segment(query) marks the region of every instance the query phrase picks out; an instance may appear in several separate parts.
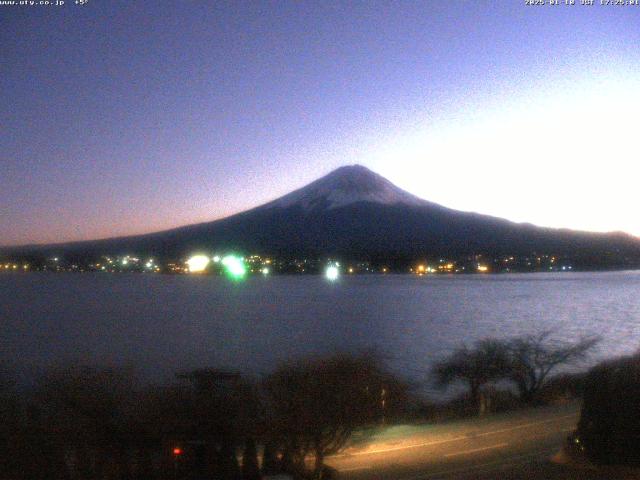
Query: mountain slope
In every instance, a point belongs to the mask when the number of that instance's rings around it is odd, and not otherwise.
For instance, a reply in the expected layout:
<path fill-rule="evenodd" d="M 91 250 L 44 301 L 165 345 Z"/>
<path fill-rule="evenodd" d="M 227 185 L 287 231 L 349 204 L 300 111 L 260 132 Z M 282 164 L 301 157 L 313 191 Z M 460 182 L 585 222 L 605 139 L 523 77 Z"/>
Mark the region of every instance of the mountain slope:
<path fill-rule="evenodd" d="M 279 255 L 288 257 L 306 255 L 314 256 L 337 255 L 357 259 L 410 259 L 422 256 L 457 256 L 476 253 L 496 255 L 543 252 L 593 260 L 613 256 L 633 262 L 640 260 L 640 240 L 625 234 L 601 234 L 544 228 L 515 223 L 489 216 L 457 211 L 420 199 L 400 189 L 384 178 L 361 166 L 343 167 L 304 187 L 269 203 L 221 220 L 145 235 L 37 248 L 41 253 L 60 252 L 81 256 L 137 253 L 177 259 L 198 250 L 211 251 L 231 250 Z"/>

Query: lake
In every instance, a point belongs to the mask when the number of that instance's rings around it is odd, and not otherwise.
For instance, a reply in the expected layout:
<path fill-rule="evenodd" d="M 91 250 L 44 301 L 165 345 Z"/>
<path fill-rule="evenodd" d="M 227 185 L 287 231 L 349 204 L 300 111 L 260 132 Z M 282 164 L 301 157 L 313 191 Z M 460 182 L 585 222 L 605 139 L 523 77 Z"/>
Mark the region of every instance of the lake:
<path fill-rule="evenodd" d="M 226 367 L 253 373 L 266 373 L 278 363 L 305 354 L 375 347 L 389 356 L 392 368 L 420 381 L 432 362 L 464 343 L 485 337 L 505 337 L 552 328 L 558 338 L 573 340 L 593 333 L 604 337 L 594 359 L 631 353 L 640 348 L 640 272 L 606 272 L 602 273 L 557 273 L 418 277 L 406 275 L 343 276 L 333 284 L 321 276 L 289 276 L 255 277 L 236 283 L 214 276 L 178 276 L 143 274 L 65 273 L 0 274 L 0 361 L 19 378 L 28 379 L 49 366 L 75 362 L 110 365 L 133 365 L 144 379 L 155 381 L 167 380 L 176 371 L 205 366 Z"/>

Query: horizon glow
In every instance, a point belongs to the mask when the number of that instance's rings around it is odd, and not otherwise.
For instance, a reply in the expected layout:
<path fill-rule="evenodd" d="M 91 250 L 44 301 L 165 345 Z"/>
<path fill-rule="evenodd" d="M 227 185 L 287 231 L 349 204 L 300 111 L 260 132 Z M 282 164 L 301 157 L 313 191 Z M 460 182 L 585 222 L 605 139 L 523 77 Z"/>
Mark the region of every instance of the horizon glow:
<path fill-rule="evenodd" d="M 375 163 L 382 169 L 394 159 L 413 166 L 411 170 L 388 174 L 394 181 L 418 196 L 454 209 L 476 212 L 541 226 L 603 232 L 622 231 L 640 237 L 640 219 L 624 208 L 637 202 L 634 137 L 631 133 L 636 113 L 640 107 L 640 80 L 613 78 L 583 84 L 575 84 L 571 95 L 559 95 L 549 91 L 532 98 L 481 113 L 471 120 L 453 121 L 430 131 L 414 132 L 379 150 Z M 445 160 L 439 164 L 428 163 L 429 157 Z"/>

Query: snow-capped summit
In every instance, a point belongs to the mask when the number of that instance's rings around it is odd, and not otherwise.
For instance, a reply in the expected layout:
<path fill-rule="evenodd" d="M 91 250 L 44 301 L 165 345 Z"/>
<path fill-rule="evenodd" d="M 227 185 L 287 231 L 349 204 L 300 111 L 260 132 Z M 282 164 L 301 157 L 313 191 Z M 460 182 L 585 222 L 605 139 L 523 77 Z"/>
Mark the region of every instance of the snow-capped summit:
<path fill-rule="evenodd" d="M 418 206 L 429 203 L 399 188 L 383 177 L 360 165 L 352 165 L 338 168 L 325 176 L 300 189 L 294 191 L 274 201 L 264 205 L 264 208 L 278 208 L 301 207 L 304 211 L 314 210 L 319 208 L 332 209 L 360 202 L 368 202 L 389 205 L 400 204 Z"/>

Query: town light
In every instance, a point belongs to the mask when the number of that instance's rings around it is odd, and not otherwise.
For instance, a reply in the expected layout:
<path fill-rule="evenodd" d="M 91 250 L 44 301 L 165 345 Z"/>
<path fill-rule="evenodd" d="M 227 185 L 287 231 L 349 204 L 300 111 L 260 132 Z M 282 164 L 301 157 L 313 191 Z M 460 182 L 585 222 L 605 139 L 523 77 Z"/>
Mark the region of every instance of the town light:
<path fill-rule="evenodd" d="M 226 255 L 221 261 L 226 270 L 227 274 L 233 279 L 240 279 L 244 277 L 246 273 L 246 268 L 242 257 L 237 257 L 233 255 Z"/>
<path fill-rule="evenodd" d="M 266 267 L 262 269 L 262 274 L 264 275 L 268 275 L 269 273 L 269 268 L 266 268 Z"/>
<path fill-rule="evenodd" d="M 188 259 L 187 264 L 190 273 L 198 273 L 203 272 L 206 268 L 209 262 L 209 258 L 204 255 L 194 255 Z"/>
<path fill-rule="evenodd" d="M 329 266 L 328 266 L 325 272 L 325 275 L 328 280 L 333 281 L 337 280 L 339 276 L 339 270 L 337 266 L 335 265 L 331 265 Z"/>

